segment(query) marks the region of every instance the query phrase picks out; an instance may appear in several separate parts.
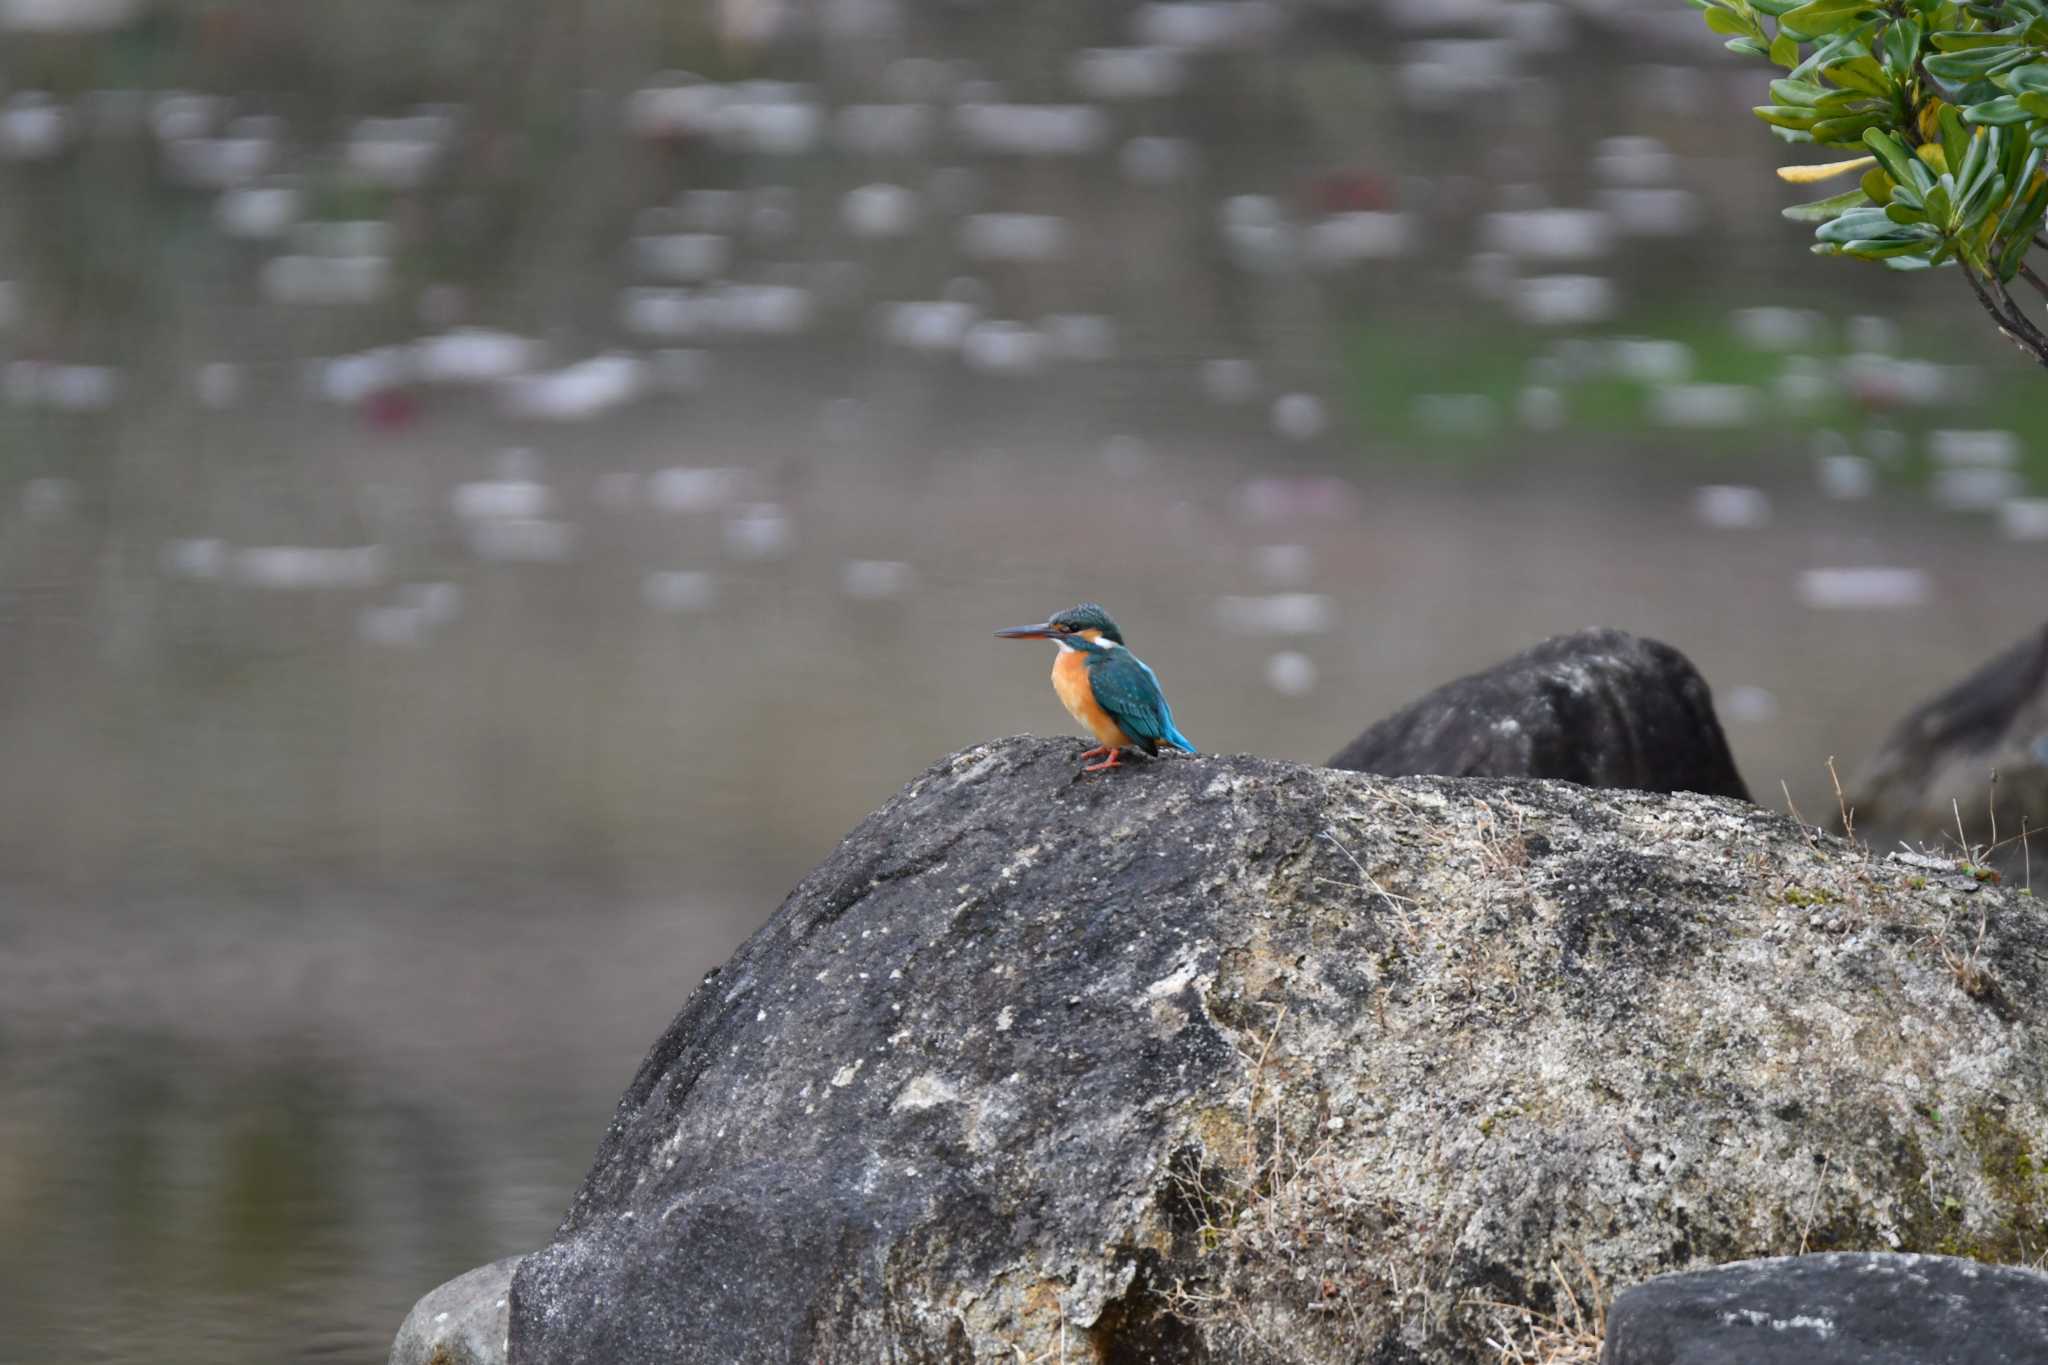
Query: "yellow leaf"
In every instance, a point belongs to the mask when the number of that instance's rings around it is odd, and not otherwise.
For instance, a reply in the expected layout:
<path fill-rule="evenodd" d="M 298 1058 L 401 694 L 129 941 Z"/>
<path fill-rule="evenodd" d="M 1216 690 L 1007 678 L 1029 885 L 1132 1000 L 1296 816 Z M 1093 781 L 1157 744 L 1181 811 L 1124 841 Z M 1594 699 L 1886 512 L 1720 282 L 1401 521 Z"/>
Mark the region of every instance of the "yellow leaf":
<path fill-rule="evenodd" d="M 1792 184 L 1806 184 L 1815 183 L 1853 172 L 1875 164 L 1875 157 L 1865 156 L 1846 161 L 1822 164 L 1779 167 L 1776 173 L 1780 179 Z"/>
<path fill-rule="evenodd" d="M 1916 124 L 1923 142 L 1933 141 L 1941 136 L 1939 115 L 1944 103 L 1938 99 L 1929 99 L 1917 109 Z"/>

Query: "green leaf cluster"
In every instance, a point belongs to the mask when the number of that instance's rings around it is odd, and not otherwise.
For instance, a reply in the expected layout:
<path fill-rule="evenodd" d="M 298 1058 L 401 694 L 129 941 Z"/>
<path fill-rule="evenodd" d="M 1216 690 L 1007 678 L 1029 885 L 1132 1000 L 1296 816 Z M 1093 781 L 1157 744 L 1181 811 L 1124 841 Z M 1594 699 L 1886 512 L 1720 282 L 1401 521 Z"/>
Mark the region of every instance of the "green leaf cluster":
<path fill-rule="evenodd" d="M 2008 282 L 2023 269 L 2048 212 L 2048 0 L 1804 0 L 1688 0 L 1733 51 L 1764 58 L 1785 70 L 1756 114 L 1784 141 L 1832 147 L 1874 159 L 1854 189 L 1784 211 L 1793 220 L 1816 222 L 1816 253 L 1880 260 L 1900 270 L 1960 263 L 1976 277 Z"/>

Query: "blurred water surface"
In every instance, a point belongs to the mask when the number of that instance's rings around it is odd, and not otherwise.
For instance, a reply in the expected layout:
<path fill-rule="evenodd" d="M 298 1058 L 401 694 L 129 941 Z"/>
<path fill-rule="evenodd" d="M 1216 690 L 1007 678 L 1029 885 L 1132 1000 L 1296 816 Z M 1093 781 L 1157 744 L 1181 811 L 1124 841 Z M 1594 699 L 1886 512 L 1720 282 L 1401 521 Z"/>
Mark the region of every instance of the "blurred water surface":
<path fill-rule="evenodd" d="M 1042 650 L 989 637 L 1086 596 L 1110 607 L 1204 749 L 1318 760 L 1415 693 L 1564 629 L 1618 625 L 1683 647 L 1714 684 L 1740 765 L 1761 800 L 1830 809 L 1825 760 L 1863 756 L 1901 711 L 2035 623 L 2047 515 L 2040 383 L 1976 324 L 1957 282 L 1810 260 L 1768 168 L 1799 157 L 1752 126 L 1763 85 L 1674 3 L 1117 4 L 1059 9 L 909 2 L 283 5 L 0 2 L 0 1062 L 0 1361 L 378 1359 L 409 1302 L 439 1280 L 547 1236 L 639 1056 L 693 986 L 864 813 L 945 752 L 1001 733 L 1064 731 Z"/>

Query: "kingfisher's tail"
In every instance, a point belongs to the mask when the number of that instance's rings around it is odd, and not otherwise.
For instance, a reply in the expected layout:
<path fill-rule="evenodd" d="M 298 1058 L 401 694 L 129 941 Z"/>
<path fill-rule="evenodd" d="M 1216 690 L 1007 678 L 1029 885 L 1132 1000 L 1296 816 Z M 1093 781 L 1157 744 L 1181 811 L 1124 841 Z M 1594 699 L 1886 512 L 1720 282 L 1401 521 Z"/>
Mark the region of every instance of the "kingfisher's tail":
<path fill-rule="evenodd" d="M 1166 732 L 1163 737 L 1167 743 L 1190 755 L 1197 755 L 1198 751 L 1194 744 L 1181 733 L 1169 717 L 1166 722 Z"/>

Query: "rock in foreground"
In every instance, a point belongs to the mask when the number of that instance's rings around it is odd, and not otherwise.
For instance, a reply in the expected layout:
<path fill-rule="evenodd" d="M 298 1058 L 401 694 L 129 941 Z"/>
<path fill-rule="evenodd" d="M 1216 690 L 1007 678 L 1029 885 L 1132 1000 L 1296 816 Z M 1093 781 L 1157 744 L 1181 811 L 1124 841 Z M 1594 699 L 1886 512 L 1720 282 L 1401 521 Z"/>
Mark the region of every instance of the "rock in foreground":
<path fill-rule="evenodd" d="M 471 1270 L 428 1293 L 419 1301 L 398 1330 L 388 1365 L 496 1365 L 505 1359 L 508 1342 L 508 1297 L 513 1274 L 520 1258 L 514 1256 Z"/>
<path fill-rule="evenodd" d="M 1800 1248 L 1941 1250 L 2008 1259 L 2045 1244 L 2036 1154 L 2048 1149 L 2048 1039 L 2037 1004 L 2048 984 L 2048 924 L 2036 903 L 1974 881 L 1884 864 L 1743 803 L 1537 783 L 1378 778 L 1244 758 L 1164 760 L 1081 778 L 1072 742 L 1012 740 L 968 750 L 932 768 L 856 830 L 682 1010 L 634 1079 L 554 1242 L 519 1263 L 511 1301 L 511 1359 L 522 1362 L 1460 1361 L 1480 1359 L 1506 1305 L 1558 1306 L 1553 1264 L 1621 1286 L 1664 1272 Z"/>
<path fill-rule="evenodd" d="M 1329 760 L 1330 767 L 1393 776 L 1421 774 L 1558 779 L 1595 787 L 1694 792 L 1749 800 L 1715 711 L 1707 684 L 1686 656 L 1669 645 L 1610 629 L 1592 629 L 1549 639 L 1492 667 L 1438 687 L 1371 727 Z"/>
<path fill-rule="evenodd" d="M 1610 1312 L 1602 1365 L 2029 1365 L 2048 1360 L 2048 1276 L 2038 1271 L 1937 1256 L 1830 1254 L 1742 1262 L 1693 1273 L 1659 1278 L 1621 1293 Z"/>

